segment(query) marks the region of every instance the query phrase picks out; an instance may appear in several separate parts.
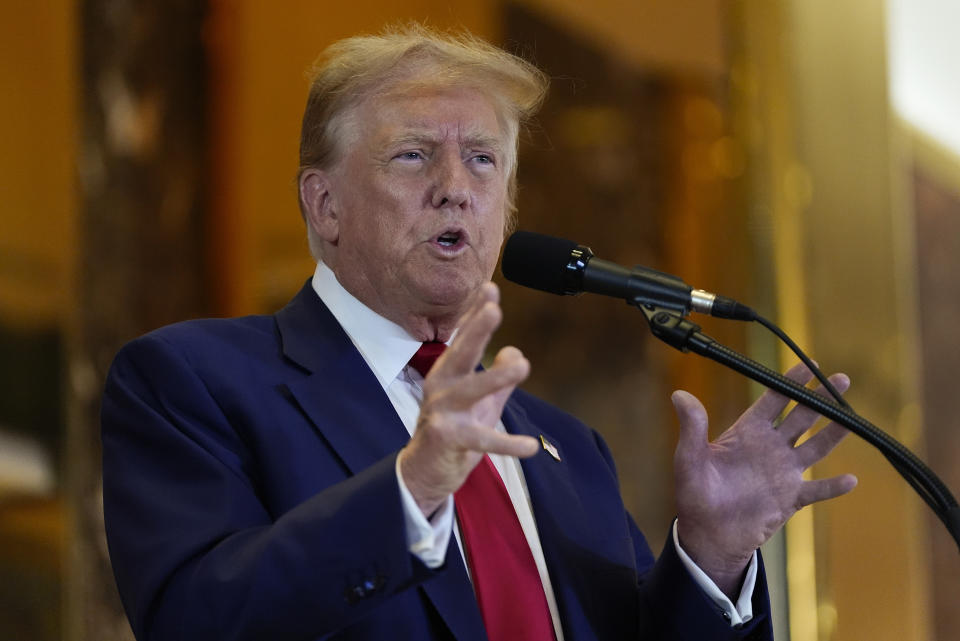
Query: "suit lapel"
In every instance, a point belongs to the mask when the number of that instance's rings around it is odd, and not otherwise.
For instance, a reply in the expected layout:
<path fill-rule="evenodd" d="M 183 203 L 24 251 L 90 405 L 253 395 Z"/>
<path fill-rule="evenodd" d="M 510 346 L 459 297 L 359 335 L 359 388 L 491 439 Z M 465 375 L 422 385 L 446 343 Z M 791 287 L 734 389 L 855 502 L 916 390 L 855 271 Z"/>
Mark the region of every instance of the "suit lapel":
<path fill-rule="evenodd" d="M 544 447 L 534 456 L 521 461 L 539 535 L 563 626 L 565 640 L 596 639 L 583 608 L 581 596 L 576 593 L 576 586 L 584 585 L 583 568 L 577 568 L 578 556 L 570 551 L 580 547 L 579 541 L 587 540 L 586 529 L 591 526 L 582 519 L 581 497 L 575 488 L 562 444 L 531 421 L 518 401 L 511 399 L 504 409 L 503 422 L 508 432 L 532 436 L 539 441 L 542 437 L 555 449 L 560 461 Z"/>
<path fill-rule="evenodd" d="M 543 447 L 532 457 L 520 460 L 533 507 L 534 515 L 538 524 L 562 520 L 562 514 L 575 515 L 580 513 L 580 498 L 575 489 L 561 444 L 531 421 L 521 404 L 512 398 L 505 406 L 502 418 L 506 429 L 509 433 L 529 435 L 542 443 L 544 438 L 549 445 L 555 447 L 559 460 L 548 452 L 547 447 Z M 549 540 L 552 532 L 540 532 L 540 540 Z M 571 518 L 569 523 L 565 527 L 575 528 L 579 519 Z"/>
<path fill-rule="evenodd" d="M 313 290 L 309 280 L 295 298 L 276 315 L 284 355 L 311 374 L 288 383 L 286 387 L 322 437 L 339 456 L 351 473 L 355 474 L 403 447 L 409 439 L 407 431 L 377 379 L 342 328 Z M 486 641 L 485 630 L 475 597 L 456 543 L 452 539 L 447 550 L 445 569 L 419 587 L 430 601 L 458 641 Z"/>
<path fill-rule="evenodd" d="M 355 474 L 402 447 L 410 439 L 407 432 L 378 381 L 337 321 L 319 299 L 308 282 L 292 302 L 276 315 L 284 354 L 311 374 L 289 382 L 287 388 L 323 438 L 340 457 L 351 472 Z"/>

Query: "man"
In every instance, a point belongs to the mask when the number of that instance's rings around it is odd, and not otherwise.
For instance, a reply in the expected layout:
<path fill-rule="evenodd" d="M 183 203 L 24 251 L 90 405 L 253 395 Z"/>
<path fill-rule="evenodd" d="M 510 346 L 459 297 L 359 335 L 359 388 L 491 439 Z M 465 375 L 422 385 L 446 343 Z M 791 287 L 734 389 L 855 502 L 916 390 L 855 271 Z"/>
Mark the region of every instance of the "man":
<path fill-rule="evenodd" d="M 489 282 L 513 207 L 518 126 L 538 107 L 547 86 L 541 73 L 527 63 L 480 41 L 412 28 L 381 36 L 349 39 L 331 47 L 312 84 L 301 142 L 300 201 L 317 267 L 312 281 L 276 316 L 187 322 L 156 331 L 124 347 L 110 372 L 103 404 L 104 500 L 108 540 L 120 593 L 138 639 L 560 639 L 770 639 L 764 577 L 755 550 L 801 506 L 851 490 L 853 477 L 804 482 L 801 472 L 839 443 L 844 430 L 832 425 L 794 448 L 815 417 L 796 408 L 775 431 L 771 426 L 787 402 L 768 392 L 717 442 L 707 443 L 705 410 L 689 393 L 674 393 L 681 429 L 675 464 L 679 514 L 671 537 L 657 562 L 622 504 L 610 455 L 600 437 L 569 416 L 515 389 L 529 373 L 529 364 L 517 348 L 503 348 L 486 371 L 476 367 L 501 318 L 496 287 Z M 790 376 L 806 383 L 809 373 L 794 369 Z"/>

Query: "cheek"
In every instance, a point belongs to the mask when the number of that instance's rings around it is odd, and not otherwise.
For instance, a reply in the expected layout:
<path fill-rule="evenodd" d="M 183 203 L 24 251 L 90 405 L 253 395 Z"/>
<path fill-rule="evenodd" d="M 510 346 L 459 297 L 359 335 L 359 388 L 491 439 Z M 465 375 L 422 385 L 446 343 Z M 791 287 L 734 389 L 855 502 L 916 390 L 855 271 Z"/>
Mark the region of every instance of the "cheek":
<path fill-rule="evenodd" d="M 498 249 L 503 240 L 507 215 L 506 199 L 502 198 L 491 200 L 487 214 L 484 219 L 483 225 L 485 238 Z"/>
<path fill-rule="evenodd" d="M 479 249 L 479 258 L 483 271 L 492 273 L 496 265 L 503 240 L 503 223 L 502 218 L 491 217 L 484 229 L 482 239 L 482 245 Z"/>
<path fill-rule="evenodd" d="M 475 195 L 474 205 L 476 209 L 484 214 L 486 222 L 492 219 L 502 218 L 507 201 L 506 186 L 501 184 L 499 180 L 490 179 L 481 181 L 473 187 L 473 192 Z"/>
<path fill-rule="evenodd" d="M 390 236 L 396 233 L 397 216 L 400 199 L 398 191 L 375 181 L 364 181 L 356 189 L 351 191 L 344 213 L 344 220 L 342 224 L 349 225 L 353 238 L 363 243 L 370 244 L 385 238 L 389 240 Z"/>

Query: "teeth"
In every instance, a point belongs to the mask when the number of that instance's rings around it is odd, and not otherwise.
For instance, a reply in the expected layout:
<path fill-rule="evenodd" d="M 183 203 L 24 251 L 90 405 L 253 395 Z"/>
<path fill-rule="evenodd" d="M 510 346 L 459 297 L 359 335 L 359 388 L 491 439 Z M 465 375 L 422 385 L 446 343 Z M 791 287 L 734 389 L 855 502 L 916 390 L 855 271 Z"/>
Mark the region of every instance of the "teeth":
<path fill-rule="evenodd" d="M 439 243 L 445 246 L 451 246 L 455 244 L 459 240 L 459 236 L 456 234 L 444 234 L 437 238 Z"/>

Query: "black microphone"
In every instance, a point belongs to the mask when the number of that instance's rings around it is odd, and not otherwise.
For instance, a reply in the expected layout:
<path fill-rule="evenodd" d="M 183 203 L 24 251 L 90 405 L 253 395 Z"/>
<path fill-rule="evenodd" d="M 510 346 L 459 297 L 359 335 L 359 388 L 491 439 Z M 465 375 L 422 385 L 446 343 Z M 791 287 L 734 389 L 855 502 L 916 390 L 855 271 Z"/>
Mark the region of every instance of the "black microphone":
<path fill-rule="evenodd" d="M 742 320 L 756 320 L 756 314 L 752 309 L 729 298 L 691 287 L 678 277 L 642 266 L 628 268 L 612 262 L 596 258 L 590 248 L 571 241 L 526 231 L 517 231 L 509 238 L 505 247 L 502 264 L 502 273 L 508 280 L 524 286 L 559 295 L 574 295 L 587 292 L 626 299 L 629 303 L 669 309 L 685 315 L 692 311 L 723 318 Z"/>

